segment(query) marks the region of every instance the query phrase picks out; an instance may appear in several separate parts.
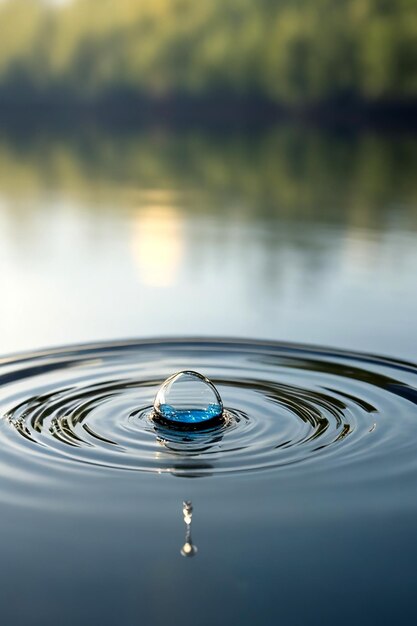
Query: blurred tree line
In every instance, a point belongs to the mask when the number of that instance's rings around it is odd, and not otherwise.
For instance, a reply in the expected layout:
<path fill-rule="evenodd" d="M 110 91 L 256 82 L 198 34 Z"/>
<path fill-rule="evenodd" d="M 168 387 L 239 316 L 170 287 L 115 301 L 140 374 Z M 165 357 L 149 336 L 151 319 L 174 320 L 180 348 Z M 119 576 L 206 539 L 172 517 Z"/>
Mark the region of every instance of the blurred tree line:
<path fill-rule="evenodd" d="M 417 1 L 412 0 L 205 0 L 76 0 L 56 5 L 40 0 L 2 0 L 0 4 L 0 93 L 2 98 L 11 94 L 15 97 L 39 95 L 95 101 L 113 94 L 143 96 L 154 99 L 192 97 L 220 99 L 226 97 L 253 97 L 292 106 L 314 104 L 339 98 L 367 101 L 401 101 L 414 99 L 417 95 Z"/>

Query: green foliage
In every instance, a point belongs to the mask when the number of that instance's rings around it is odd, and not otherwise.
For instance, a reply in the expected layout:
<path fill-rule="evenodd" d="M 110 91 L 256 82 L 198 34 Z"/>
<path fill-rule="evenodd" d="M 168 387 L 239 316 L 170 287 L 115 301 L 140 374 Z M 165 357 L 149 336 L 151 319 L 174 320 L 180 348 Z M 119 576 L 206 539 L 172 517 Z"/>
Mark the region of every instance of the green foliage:
<path fill-rule="evenodd" d="M 309 0 L 202 0 L 76 0 L 58 7 L 35 0 L 4 0 L 0 5 L 0 90 L 6 91 L 15 85 L 47 92 L 63 91 L 89 97 L 126 90 L 158 97 L 185 95 L 250 95 L 289 104 L 312 103 L 335 97 L 345 96 L 374 100 L 379 98 L 402 99 L 417 96 L 417 3 L 412 0 Z"/>

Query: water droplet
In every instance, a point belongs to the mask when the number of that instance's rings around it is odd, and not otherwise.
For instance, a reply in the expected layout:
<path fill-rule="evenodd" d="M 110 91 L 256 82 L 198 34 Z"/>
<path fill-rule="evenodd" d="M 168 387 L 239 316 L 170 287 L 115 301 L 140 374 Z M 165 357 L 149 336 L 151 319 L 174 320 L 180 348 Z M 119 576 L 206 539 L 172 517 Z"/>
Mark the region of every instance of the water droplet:
<path fill-rule="evenodd" d="M 194 556 L 198 552 L 197 547 L 193 543 L 191 535 L 191 530 L 193 507 L 191 501 L 184 501 L 183 504 L 183 510 L 184 522 L 186 526 L 186 531 L 185 542 L 181 549 L 182 556 L 186 557 L 190 557 Z"/>
<path fill-rule="evenodd" d="M 219 394 L 213 383 L 204 376 L 194 371 L 182 371 L 170 377 L 163 383 L 156 396 L 154 404 L 155 415 L 165 421 L 178 425 L 194 427 L 204 424 L 221 416 L 223 412 L 223 405 Z"/>

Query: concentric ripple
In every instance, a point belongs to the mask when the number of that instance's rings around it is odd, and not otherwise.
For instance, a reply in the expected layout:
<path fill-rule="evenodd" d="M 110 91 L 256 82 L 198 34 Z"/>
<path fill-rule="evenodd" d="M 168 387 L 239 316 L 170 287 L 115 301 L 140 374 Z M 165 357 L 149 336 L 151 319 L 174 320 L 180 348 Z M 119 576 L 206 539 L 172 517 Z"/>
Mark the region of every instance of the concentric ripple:
<path fill-rule="evenodd" d="M 417 433 L 417 369 L 414 365 L 377 357 L 291 345 L 248 342 L 181 340 L 102 344 L 26 355 L 0 361 L 0 449 L 7 457 L 9 466 L 19 468 L 20 458 L 35 466 L 44 461 L 55 466 L 64 464 L 103 467 L 109 469 L 164 473 L 193 477 L 260 470 L 278 470 L 297 464 L 328 463 L 328 467 L 365 460 L 381 469 L 382 464 L 374 463 L 388 453 L 397 460 L 397 471 L 414 450 Z M 207 375 L 219 389 L 225 408 L 225 418 L 220 425 L 197 432 L 186 432 L 161 426 L 152 419 L 152 403 L 160 384 L 171 374 L 182 369 L 192 369 Z"/>

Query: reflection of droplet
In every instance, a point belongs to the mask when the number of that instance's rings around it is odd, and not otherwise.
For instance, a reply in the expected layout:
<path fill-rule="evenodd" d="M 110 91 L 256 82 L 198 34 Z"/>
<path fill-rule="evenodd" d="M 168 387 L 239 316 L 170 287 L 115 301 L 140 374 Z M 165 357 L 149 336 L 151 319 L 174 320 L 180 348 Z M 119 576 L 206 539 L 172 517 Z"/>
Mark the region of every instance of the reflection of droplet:
<path fill-rule="evenodd" d="M 183 504 L 183 511 L 184 521 L 186 525 L 186 533 L 185 542 L 181 550 L 181 554 L 186 557 L 190 557 L 194 556 L 197 552 L 197 547 L 192 543 L 191 532 L 192 513 L 193 509 L 192 503 L 189 501 L 184 501 Z"/>
<path fill-rule="evenodd" d="M 219 394 L 216 388 L 207 378 L 196 372 L 190 371 L 182 371 L 168 378 L 160 388 L 155 399 L 154 406 L 155 415 L 165 421 L 178 425 L 193 426 L 204 424 L 211 420 L 222 417 L 223 405 Z"/>
<path fill-rule="evenodd" d="M 184 521 L 187 525 L 191 524 L 192 518 L 192 512 L 193 508 L 192 507 L 192 503 L 189 501 L 185 501 L 183 504 L 183 511 Z"/>
<path fill-rule="evenodd" d="M 193 544 L 186 542 L 182 548 L 181 553 L 183 556 L 190 557 L 195 555 L 197 551 L 197 548 Z"/>

